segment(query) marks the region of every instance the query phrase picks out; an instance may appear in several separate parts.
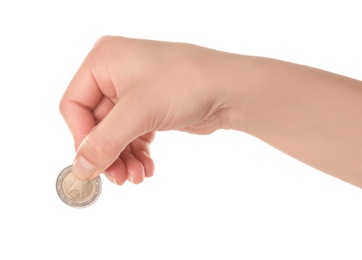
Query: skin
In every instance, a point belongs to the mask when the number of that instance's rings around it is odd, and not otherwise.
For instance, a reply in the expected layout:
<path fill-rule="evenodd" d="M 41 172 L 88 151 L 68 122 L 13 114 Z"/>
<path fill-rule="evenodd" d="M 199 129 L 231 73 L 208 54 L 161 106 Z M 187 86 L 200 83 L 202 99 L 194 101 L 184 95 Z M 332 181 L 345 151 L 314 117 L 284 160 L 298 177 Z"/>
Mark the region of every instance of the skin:
<path fill-rule="evenodd" d="M 87 56 L 67 88 L 60 102 L 60 110 L 74 138 L 76 153 L 73 168 L 74 173 L 78 179 L 92 179 L 103 173 L 115 184 L 123 184 L 127 179 L 136 184 L 153 175 L 154 166 L 149 149 L 156 131 L 175 130 L 184 131 L 195 134 L 209 134 L 219 129 L 232 129 L 248 133 L 305 163 L 354 185 L 362 188 L 362 165 L 359 160 L 362 156 L 362 119 L 362 82 L 354 79 L 313 68 L 278 60 L 223 52 L 189 44 L 154 41 L 108 36 L 99 39 Z"/>

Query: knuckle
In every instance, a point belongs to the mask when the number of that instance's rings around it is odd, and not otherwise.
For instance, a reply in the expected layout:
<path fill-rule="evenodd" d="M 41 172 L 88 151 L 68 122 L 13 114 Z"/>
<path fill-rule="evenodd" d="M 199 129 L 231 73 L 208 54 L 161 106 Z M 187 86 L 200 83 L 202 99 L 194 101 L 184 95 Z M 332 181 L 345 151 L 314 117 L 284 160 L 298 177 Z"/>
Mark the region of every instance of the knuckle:
<path fill-rule="evenodd" d="M 62 113 L 60 114 L 64 116 L 66 113 L 66 111 L 68 107 L 68 101 L 66 97 L 64 96 L 63 96 L 60 101 L 59 104 L 59 108 L 58 106 L 59 112 Z"/>
<path fill-rule="evenodd" d="M 124 38 L 118 36 L 114 36 L 106 35 L 108 36 L 103 36 L 96 41 L 93 47 L 92 51 L 98 53 L 103 53 L 101 54 L 108 53 L 112 53 L 113 49 L 114 51 L 115 46 L 118 46 L 119 42 Z"/>
<path fill-rule="evenodd" d="M 108 41 L 113 38 L 113 36 L 107 35 L 100 37 L 95 43 L 93 47 L 93 49 L 98 48 L 102 46 Z"/>
<path fill-rule="evenodd" d="M 117 54 L 119 50 L 119 47 L 123 45 L 118 43 L 123 40 L 122 39 L 121 37 L 117 36 L 103 36 L 97 40 L 89 54 L 88 59 L 88 60 L 93 68 L 103 68 L 104 70 L 105 65 L 111 63 L 114 58 Z"/>

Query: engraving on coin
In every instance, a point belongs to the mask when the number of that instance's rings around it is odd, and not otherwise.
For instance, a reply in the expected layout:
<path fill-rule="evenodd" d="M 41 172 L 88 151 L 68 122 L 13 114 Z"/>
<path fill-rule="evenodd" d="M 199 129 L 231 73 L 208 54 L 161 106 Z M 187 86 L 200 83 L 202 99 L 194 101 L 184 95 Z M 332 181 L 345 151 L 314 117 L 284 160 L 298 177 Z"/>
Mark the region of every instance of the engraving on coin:
<path fill-rule="evenodd" d="M 57 179 L 56 184 L 56 188 L 59 198 L 66 204 L 72 207 L 79 208 L 83 208 L 92 205 L 98 198 L 100 194 L 101 190 L 101 180 L 99 176 L 95 179 L 91 180 L 83 181 L 76 179 L 72 172 L 72 166 L 69 166 L 62 170 Z"/>

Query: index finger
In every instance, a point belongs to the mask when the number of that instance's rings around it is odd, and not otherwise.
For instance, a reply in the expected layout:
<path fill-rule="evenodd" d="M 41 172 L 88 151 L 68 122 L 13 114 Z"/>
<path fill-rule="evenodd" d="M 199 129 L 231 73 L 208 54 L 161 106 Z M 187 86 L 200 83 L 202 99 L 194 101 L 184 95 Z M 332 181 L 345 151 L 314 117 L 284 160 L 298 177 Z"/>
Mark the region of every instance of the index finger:
<path fill-rule="evenodd" d="M 92 73 L 92 71 L 88 61 L 89 55 L 84 61 L 74 76 L 64 94 L 60 102 L 60 111 L 69 128 L 74 139 L 75 149 L 77 150 L 80 144 L 96 124 L 95 117 L 94 119 L 93 111 L 99 103 L 102 96 L 102 93 Z"/>

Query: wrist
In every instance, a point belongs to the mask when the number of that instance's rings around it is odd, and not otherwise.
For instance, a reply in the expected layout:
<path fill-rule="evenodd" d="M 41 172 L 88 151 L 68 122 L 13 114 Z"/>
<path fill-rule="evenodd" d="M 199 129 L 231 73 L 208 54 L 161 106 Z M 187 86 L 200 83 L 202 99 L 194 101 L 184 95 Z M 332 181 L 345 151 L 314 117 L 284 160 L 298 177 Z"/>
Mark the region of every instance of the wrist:
<path fill-rule="evenodd" d="M 260 95 L 260 91 L 266 82 L 265 77 L 266 73 L 262 69 L 260 58 L 256 57 L 235 54 L 227 53 L 223 53 L 221 59 L 216 65 L 218 68 L 218 73 L 214 74 L 217 79 L 213 79 L 216 84 L 218 89 L 217 102 L 221 104 L 222 109 L 224 110 L 221 128 L 226 129 L 230 129 L 249 133 L 252 131 L 251 126 L 252 108 L 256 97 Z"/>

